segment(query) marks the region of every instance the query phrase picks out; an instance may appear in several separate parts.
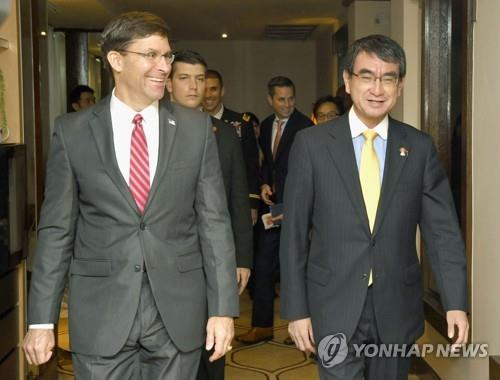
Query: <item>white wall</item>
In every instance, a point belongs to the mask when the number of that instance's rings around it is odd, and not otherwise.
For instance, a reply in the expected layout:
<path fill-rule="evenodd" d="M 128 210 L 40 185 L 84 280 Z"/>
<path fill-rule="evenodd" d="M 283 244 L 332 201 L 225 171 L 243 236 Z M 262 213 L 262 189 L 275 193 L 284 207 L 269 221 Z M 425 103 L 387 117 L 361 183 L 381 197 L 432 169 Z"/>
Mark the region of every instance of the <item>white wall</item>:
<path fill-rule="evenodd" d="M 398 0 L 391 3 L 390 23 L 391 31 L 390 36 L 404 48 L 406 56 L 407 65 L 403 91 L 397 104 L 390 115 L 397 119 L 403 121 L 421 130 L 420 120 L 421 112 L 421 36 L 422 12 L 420 0 Z"/>
<path fill-rule="evenodd" d="M 349 7 L 348 14 L 348 37 L 349 45 L 357 39 L 372 34 L 381 34 L 389 36 L 391 32 L 390 18 L 391 14 L 391 3 L 396 3 L 401 1 L 401 0 L 389 2 L 390 1 L 362 1 L 358 0 L 353 2 Z"/>
<path fill-rule="evenodd" d="M 322 29 L 316 41 L 316 71 L 317 75 L 316 82 L 317 98 L 329 94 L 335 95 L 337 87 L 337 78 L 334 57 L 332 50 L 332 38 L 334 31 L 333 26 L 325 26 L 327 25 L 321 27 Z M 312 112 L 312 107 L 308 110 Z"/>
<path fill-rule="evenodd" d="M 289 76 L 295 84 L 296 88 L 297 108 L 308 115 L 311 109 L 311 104 L 316 100 L 316 45 L 314 41 L 224 41 L 178 41 L 173 44 L 173 49 L 190 49 L 198 52 L 204 57 L 210 67 L 220 72 L 223 76 L 226 93 L 225 103 L 228 107 L 240 112 L 249 111 L 255 112 L 261 120 L 272 112 L 266 101 L 267 89 L 267 83 L 270 78 L 279 75 Z"/>

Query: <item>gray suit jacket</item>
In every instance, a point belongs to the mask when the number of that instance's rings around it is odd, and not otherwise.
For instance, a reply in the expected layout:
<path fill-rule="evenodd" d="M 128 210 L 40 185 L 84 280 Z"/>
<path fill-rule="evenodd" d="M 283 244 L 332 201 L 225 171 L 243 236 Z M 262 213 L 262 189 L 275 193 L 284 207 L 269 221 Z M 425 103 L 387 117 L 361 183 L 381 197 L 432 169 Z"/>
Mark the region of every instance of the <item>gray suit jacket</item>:
<path fill-rule="evenodd" d="M 185 352 L 203 345 L 207 316 L 235 316 L 239 314 L 234 246 L 217 149 L 210 119 L 205 114 L 161 100 L 159 110 L 159 153 L 157 169 L 144 214 L 140 214 L 117 164 L 114 150 L 108 97 L 89 110 L 62 116 L 56 122 L 48 161 L 45 197 L 40 220 L 37 252 L 34 262 L 28 309 L 29 324 L 57 322 L 61 297 L 69 273 L 69 302 L 70 336 L 72 350 L 79 353 L 106 356 L 114 355 L 124 344 L 137 311 L 141 287 L 142 267 L 144 262 L 158 309 L 169 334 L 178 348 Z"/>
<path fill-rule="evenodd" d="M 373 287 L 377 325 L 382 342 L 412 343 L 422 334 L 424 326 L 421 273 L 415 245 L 417 224 L 420 226 L 427 254 L 439 285 L 445 310 L 467 310 L 466 263 L 463 243 L 447 178 L 430 137 L 407 125 L 390 118 L 384 175 L 379 205 L 373 235 L 370 231 L 362 194 L 347 114 L 333 122 L 299 132 L 292 148 L 285 193 L 284 218 L 282 229 L 280 254 L 282 290 L 281 295 L 282 316 L 290 321 L 311 316 L 316 343 L 328 334 L 343 333 L 350 339 L 357 326 L 366 296 L 369 270 L 373 267 L 374 281 Z"/>

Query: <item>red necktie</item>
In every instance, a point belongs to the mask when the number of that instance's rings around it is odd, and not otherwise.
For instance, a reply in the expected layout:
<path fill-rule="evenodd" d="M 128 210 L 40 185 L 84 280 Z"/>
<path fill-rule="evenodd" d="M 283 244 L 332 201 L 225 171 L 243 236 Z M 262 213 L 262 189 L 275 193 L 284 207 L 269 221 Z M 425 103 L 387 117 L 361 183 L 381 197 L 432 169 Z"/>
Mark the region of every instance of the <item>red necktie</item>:
<path fill-rule="evenodd" d="M 131 143 L 130 166 L 129 188 L 141 213 L 143 213 L 147 202 L 150 189 L 149 160 L 148 147 L 142 124 L 143 117 L 139 114 L 136 114 L 133 120 L 135 126 L 132 133 Z"/>

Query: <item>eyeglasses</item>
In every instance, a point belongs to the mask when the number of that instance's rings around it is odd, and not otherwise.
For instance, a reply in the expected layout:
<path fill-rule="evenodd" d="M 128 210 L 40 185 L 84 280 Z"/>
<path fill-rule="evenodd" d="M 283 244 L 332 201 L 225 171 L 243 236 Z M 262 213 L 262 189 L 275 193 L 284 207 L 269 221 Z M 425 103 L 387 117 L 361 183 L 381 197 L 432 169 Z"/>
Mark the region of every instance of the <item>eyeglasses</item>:
<path fill-rule="evenodd" d="M 319 112 L 317 115 L 317 119 L 320 120 L 330 120 L 340 116 L 340 113 L 339 113 L 335 111 L 330 111 L 332 112 L 325 113 Z"/>
<path fill-rule="evenodd" d="M 166 54 L 161 54 L 156 51 L 152 51 L 145 53 L 123 49 L 118 50 L 121 52 L 131 53 L 139 55 L 151 62 L 153 62 L 157 64 L 161 62 L 161 58 L 164 58 L 167 64 L 172 64 L 175 58 L 175 56 L 172 52 L 164 53 Z"/>
<path fill-rule="evenodd" d="M 370 73 L 361 73 L 363 74 L 350 73 L 354 76 L 360 80 L 360 82 L 366 85 L 374 85 L 378 79 L 379 80 L 380 80 L 381 85 L 388 88 L 393 87 L 394 87 L 398 84 L 399 80 L 400 79 L 396 76 L 392 75 L 385 75 L 381 77 L 377 77 L 374 75 Z"/>

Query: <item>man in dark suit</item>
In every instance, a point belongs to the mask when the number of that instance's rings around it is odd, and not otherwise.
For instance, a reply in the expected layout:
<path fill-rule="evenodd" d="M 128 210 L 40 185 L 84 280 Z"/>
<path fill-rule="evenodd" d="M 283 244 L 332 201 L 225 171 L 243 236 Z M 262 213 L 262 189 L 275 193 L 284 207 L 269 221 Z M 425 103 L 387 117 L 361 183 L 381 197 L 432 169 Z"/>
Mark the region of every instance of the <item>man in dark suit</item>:
<path fill-rule="evenodd" d="M 290 148 L 297 132 L 312 125 L 312 121 L 306 116 L 295 109 L 295 86 L 289 78 L 278 76 L 270 80 L 268 84 L 268 101 L 274 112 L 262 122 L 259 142 L 263 153 L 261 197 L 267 206 L 278 205 L 283 202 L 284 188 L 288 170 L 288 163 Z M 265 230 L 263 225 L 259 221 L 258 247 L 254 261 L 254 277 L 252 319 L 252 328 L 245 334 L 238 336 L 237 340 L 246 344 L 250 344 L 273 338 L 274 297 L 275 293 L 274 287 L 275 277 L 279 267 L 280 228 L 276 227 Z M 278 210 L 278 215 L 274 215 L 274 221 L 278 222 L 282 218 Z"/>
<path fill-rule="evenodd" d="M 61 296 L 69 273 L 69 308 L 70 338 L 76 379 L 195 379 L 202 345 L 209 349 L 216 346 L 211 361 L 220 358 L 228 351 L 233 334 L 233 317 L 238 315 L 238 298 L 233 237 L 212 124 L 207 115 L 161 100 L 174 57 L 169 46 L 166 24 L 163 19 L 147 12 L 131 12 L 115 17 L 102 33 L 102 52 L 113 72 L 115 87 L 112 94 L 88 110 L 62 116 L 56 122 L 48 163 L 46 188 L 28 305 L 28 321 L 30 328 L 23 344 L 30 364 L 42 364 L 50 358 L 54 342 L 53 325 L 58 319 Z"/>
<path fill-rule="evenodd" d="M 244 162 L 241 147 L 235 129 L 222 121 L 212 117 L 214 133 L 216 137 L 220 162 L 225 185 L 225 189 L 234 237 L 236 251 L 237 273 L 240 295 L 245 288 L 249 278 L 253 257 L 253 249 L 252 226 L 251 222 Z M 172 66 L 172 70 L 167 83 L 167 89 L 173 102 L 192 109 L 201 109 L 202 102 L 205 91 L 205 73 L 208 65 L 201 55 L 193 51 L 185 50 L 175 52 L 175 61 Z M 214 362 L 209 362 L 209 351 L 203 349 L 197 379 L 206 379 L 215 380 L 224 378 L 224 369 L 225 362 L 224 357 Z"/>
<path fill-rule="evenodd" d="M 466 258 L 448 181 L 430 136 L 388 116 L 402 90 L 406 68 L 404 51 L 397 43 L 385 36 L 374 35 L 355 41 L 347 56 L 344 80 L 354 104 L 349 112 L 335 120 L 298 134 L 291 151 L 289 173 L 286 186 L 280 257 L 281 263 L 281 315 L 290 321 L 289 331 L 299 349 L 313 351 L 317 345 L 320 379 L 407 379 L 410 359 L 403 356 L 390 358 L 356 355 L 355 345 L 392 343 L 401 345 L 414 343 L 424 330 L 421 271 L 416 249 L 416 229 L 420 227 L 427 254 L 439 285 L 448 324 L 448 338 L 456 338 L 455 345 L 466 343 L 468 334 L 467 307 Z M 337 342 L 339 356 L 335 357 L 332 349 Z"/>
<path fill-rule="evenodd" d="M 204 110 L 209 113 L 212 117 L 232 125 L 235 129 L 241 142 L 245 162 L 248 186 L 248 194 L 250 201 L 252 222 L 255 226 L 257 219 L 257 214 L 260 201 L 259 192 L 259 155 L 256 137 L 248 116 L 229 109 L 222 102 L 225 91 L 223 79 L 220 73 L 215 70 L 207 70 L 206 77 L 206 87 L 203 105 Z"/>

